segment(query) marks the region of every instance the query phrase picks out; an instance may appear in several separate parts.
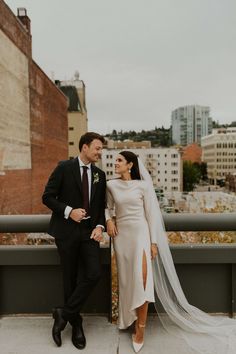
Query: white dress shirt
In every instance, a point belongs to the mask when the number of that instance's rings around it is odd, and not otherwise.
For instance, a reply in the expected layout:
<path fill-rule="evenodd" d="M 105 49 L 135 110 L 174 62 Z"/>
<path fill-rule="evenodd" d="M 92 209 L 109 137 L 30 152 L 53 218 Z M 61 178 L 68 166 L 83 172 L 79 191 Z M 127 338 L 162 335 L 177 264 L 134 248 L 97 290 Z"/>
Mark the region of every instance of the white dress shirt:
<path fill-rule="evenodd" d="M 79 166 L 80 164 L 80 171 L 81 179 L 82 181 L 83 170 L 83 166 L 85 166 L 89 169 L 87 171 L 88 177 L 89 193 L 89 200 L 90 202 L 91 192 L 91 163 L 85 165 L 82 161 L 78 156 Z M 64 216 L 67 220 L 68 219 L 71 211 L 72 211 L 72 207 L 68 206 L 67 205 L 64 212 Z"/>
<path fill-rule="evenodd" d="M 91 192 L 92 174 L 91 163 L 87 164 L 87 165 L 83 163 L 83 161 L 78 157 L 79 164 L 80 166 L 80 171 L 81 179 L 82 181 L 83 171 L 83 166 L 86 166 L 88 168 L 87 172 L 88 176 L 89 194 L 89 202 L 91 197 Z M 68 219 L 71 212 L 73 208 L 67 205 L 64 211 L 64 216 L 67 220 Z M 98 228 L 98 226 L 102 227 L 103 231 L 105 229 L 103 225 L 97 225 Z"/>

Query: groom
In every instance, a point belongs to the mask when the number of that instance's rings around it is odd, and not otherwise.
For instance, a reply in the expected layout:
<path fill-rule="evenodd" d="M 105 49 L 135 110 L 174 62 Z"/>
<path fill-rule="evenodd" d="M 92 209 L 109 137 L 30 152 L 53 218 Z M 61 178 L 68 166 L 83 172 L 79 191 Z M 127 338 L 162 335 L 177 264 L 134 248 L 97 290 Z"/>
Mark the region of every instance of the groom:
<path fill-rule="evenodd" d="M 96 133 L 88 132 L 81 137 L 79 144 L 80 155 L 74 159 L 60 162 L 50 176 L 42 198 L 45 205 L 52 210 L 52 215 L 49 228 L 49 234 L 55 237 L 55 241 L 60 257 L 63 272 L 64 292 L 64 306 L 61 308 L 54 308 L 53 313 L 54 323 L 52 331 L 52 335 L 57 346 L 61 346 L 61 332 L 65 327 L 68 321 L 72 326 L 72 341 L 75 347 L 82 350 L 86 345 L 86 341 L 82 325 L 82 319 L 80 312 L 85 302 L 101 275 L 101 269 L 99 247 L 99 241 L 101 241 L 105 223 L 104 217 L 105 199 L 106 180 L 105 173 L 93 164 L 98 161 L 101 156 L 103 145 L 105 141 L 103 137 Z"/>

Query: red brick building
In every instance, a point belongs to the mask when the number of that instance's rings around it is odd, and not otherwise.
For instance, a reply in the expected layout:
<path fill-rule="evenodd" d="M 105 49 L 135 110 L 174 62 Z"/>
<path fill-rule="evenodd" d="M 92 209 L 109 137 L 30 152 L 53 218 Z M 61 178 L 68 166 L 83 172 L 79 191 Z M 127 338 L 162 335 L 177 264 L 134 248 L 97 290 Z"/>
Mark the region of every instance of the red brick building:
<path fill-rule="evenodd" d="M 183 161 L 190 161 L 194 163 L 194 162 L 201 163 L 202 152 L 202 148 L 196 143 L 191 143 L 193 144 L 187 145 L 187 146 L 182 148 L 182 157 Z"/>
<path fill-rule="evenodd" d="M 68 159 L 68 132 L 67 109 L 67 100 L 64 95 L 37 65 L 32 58 L 30 25 L 30 21 L 24 9 L 18 12 L 17 18 L 3 0 L 0 0 L 0 71 L 1 75 L 0 100 L 0 214 L 27 214 L 48 213 L 47 209 L 41 204 L 41 196 L 46 182 L 50 173 L 59 160 Z"/>

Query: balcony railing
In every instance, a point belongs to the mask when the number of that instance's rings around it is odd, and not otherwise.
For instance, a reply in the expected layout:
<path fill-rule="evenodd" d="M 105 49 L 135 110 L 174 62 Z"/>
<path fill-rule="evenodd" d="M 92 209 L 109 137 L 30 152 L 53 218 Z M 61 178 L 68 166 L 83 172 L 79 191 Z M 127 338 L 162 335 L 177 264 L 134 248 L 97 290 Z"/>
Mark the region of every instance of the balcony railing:
<path fill-rule="evenodd" d="M 54 305 L 62 303 L 62 279 L 59 258 L 55 246 L 24 246 L 0 246 L 0 314 L 25 313 L 32 313 L 37 314 L 50 312 Z M 184 244 L 179 245 L 170 245 L 171 250 L 181 284 L 189 302 L 210 313 L 227 313 L 234 314 L 236 310 L 235 306 L 236 294 L 236 244 Z M 228 214 L 169 214 L 163 216 L 167 231 L 236 231 L 236 213 Z M 88 313 L 110 313 L 111 306 L 110 271 L 110 247 L 102 249 L 103 276 L 87 303 L 84 311 Z M 21 233 L 46 232 L 49 224 L 50 215 L 2 215 L 0 219 L 0 233 Z"/>

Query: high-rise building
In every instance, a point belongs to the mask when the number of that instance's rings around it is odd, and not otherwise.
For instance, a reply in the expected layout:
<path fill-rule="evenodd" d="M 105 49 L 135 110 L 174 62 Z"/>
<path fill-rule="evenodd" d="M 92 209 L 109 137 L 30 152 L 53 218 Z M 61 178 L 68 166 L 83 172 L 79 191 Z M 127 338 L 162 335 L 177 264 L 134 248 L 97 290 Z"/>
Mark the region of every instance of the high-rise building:
<path fill-rule="evenodd" d="M 213 129 L 212 134 L 207 136 L 203 137 L 201 142 L 202 150 L 202 160 L 207 163 L 207 169 L 208 177 L 214 185 L 221 180 L 225 180 L 226 175 L 236 173 L 236 127 L 232 127 L 230 128 L 223 128 Z"/>
<path fill-rule="evenodd" d="M 88 122 L 87 115 L 86 102 L 85 85 L 83 81 L 79 79 L 79 74 L 80 73 L 76 72 L 73 80 L 69 80 L 63 81 L 56 80 L 56 84 L 67 97 L 68 99 L 68 157 L 72 158 L 79 155 L 79 142 L 80 138 L 83 134 L 87 132 L 88 128 Z"/>
<path fill-rule="evenodd" d="M 184 146 L 195 142 L 200 144 L 202 137 L 211 134 L 212 130 L 212 118 L 209 116 L 210 112 L 210 108 L 206 106 L 192 105 L 180 107 L 174 110 L 171 117 L 172 123 L 172 140 L 173 144 L 183 145 Z"/>

